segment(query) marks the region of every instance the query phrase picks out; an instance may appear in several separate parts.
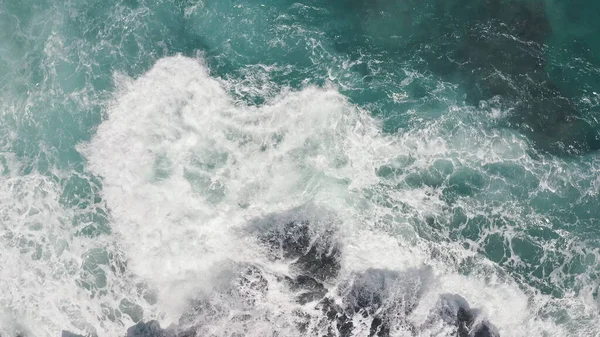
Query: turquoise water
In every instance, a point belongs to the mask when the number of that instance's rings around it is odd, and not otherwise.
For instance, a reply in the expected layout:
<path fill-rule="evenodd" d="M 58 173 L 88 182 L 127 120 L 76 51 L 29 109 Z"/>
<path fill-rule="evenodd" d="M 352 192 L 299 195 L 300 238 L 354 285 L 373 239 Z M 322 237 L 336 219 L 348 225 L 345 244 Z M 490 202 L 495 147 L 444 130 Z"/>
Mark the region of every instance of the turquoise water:
<path fill-rule="evenodd" d="M 226 261 L 263 263 L 273 270 L 280 268 L 262 260 L 260 245 L 241 233 L 251 218 L 303 208 L 305 213 L 329 214 L 340 222 L 340 241 L 345 245 L 342 275 L 369 268 L 400 270 L 422 266 L 432 268 L 435 282 L 411 319 L 417 322 L 439 292 L 459 293 L 482 311 L 503 336 L 595 336 L 600 334 L 599 288 L 600 282 L 600 156 L 600 44 L 596 38 L 599 5 L 584 1 L 531 0 L 321 1 L 82 1 L 0 0 L 0 301 L 0 335 L 56 336 L 63 330 L 98 336 L 121 336 L 133 323 L 155 319 L 166 325 L 179 319 L 189 298 L 214 291 L 216 269 Z M 298 304 L 290 303 L 286 289 L 271 287 L 254 320 L 241 330 L 242 335 L 304 335 L 288 321 Z M 224 315 L 204 335 L 231 336 L 237 325 Z"/>

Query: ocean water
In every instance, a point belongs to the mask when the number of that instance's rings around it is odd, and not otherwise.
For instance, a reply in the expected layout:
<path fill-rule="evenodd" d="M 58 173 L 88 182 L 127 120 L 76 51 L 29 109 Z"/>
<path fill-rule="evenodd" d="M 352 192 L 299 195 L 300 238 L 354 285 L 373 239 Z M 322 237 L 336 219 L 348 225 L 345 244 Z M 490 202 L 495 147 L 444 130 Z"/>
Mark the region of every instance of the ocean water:
<path fill-rule="evenodd" d="M 0 336 L 59 336 L 64 330 L 83 336 L 126 336 L 129 326 L 155 320 L 163 327 L 181 327 L 203 336 L 371 336 L 377 320 L 386 322 L 378 336 L 466 336 L 438 313 L 451 306 L 472 307 L 476 322 L 489 324 L 498 336 L 600 336 L 600 43 L 598 39 L 600 5 L 590 1 L 530 0 L 340 0 L 336 1 L 138 0 L 0 1 Z M 329 248 L 325 266 L 280 252 L 298 228 L 308 228 L 308 247 Z M 353 326 L 350 333 L 322 308 L 322 297 L 363 311 L 346 312 Z M 301 299 L 292 279 L 309 272 L 320 296 Z M 272 228 L 280 228 L 280 251 L 269 245 Z M 369 295 L 366 305 L 357 293 Z"/>

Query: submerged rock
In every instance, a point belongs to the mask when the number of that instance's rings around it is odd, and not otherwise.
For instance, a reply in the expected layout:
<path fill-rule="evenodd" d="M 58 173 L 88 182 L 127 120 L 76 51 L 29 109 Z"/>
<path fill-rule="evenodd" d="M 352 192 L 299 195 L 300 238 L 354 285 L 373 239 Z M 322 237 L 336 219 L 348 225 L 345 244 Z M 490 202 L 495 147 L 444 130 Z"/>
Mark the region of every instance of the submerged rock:
<path fill-rule="evenodd" d="M 158 322 L 153 320 L 146 323 L 142 322 L 138 323 L 127 330 L 127 337 L 170 337 L 175 336 L 172 334 L 168 334 L 167 331 L 163 330 Z"/>
<path fill-rule="evenodd" d="M 352 336 L 357 328 L 360 331 L 369 330 L 369 336 L 390 336 L 392 332 L 400 330 L 412 334 L 416 334 L 417 330 L 407 319 L 408 315 L 414 310 L 422 293 L 426 287 L 430 273 L 429 269 L 411 270 L 401 273 L 394 271 L 382 269 L 370 269 L 354 275 L 340 286 L 337 296 L 341 299 L 339 304 L 330 297 L 323 299 L 317 306 L 323 313 L 330 325 L 329 335 Z"/>
<path fill-rule="evenodd" d="M 282 278 L 291 291 L 296 293 L 295 297 L 298 303 L 303 305 L 312 302 L 318 301 L 324 298 L 328 291 L 325 286 L 325 282 L 331 281 L 337 277 L 341 267 L 340 262 L 341 252 L 340 245 L 335 241 L 333 229 L 317 231 L 311 227 L 310 221 L 292 221 L 278 222 L 271 222 L 269 227 L 263 227 L 262 231 L 258 234 L 258 238 L 269 247 L 274 259 L 281 259 L 289 261 L 291 275 Z"/>
<path fill-rule="evenodd" d="M 465 299 L 457 295 L 445 295 L 441 296 L 436 307 L 431 313 L 429 321 L 423 326 L 415 326 L 408 318 L 419 302 L 422 292 L 426 289 L 427 279 L 430 275 L 427 269 L 421 270 L 413 270 L 403 273 L 388 270 L 376 269 L 371 269 L 354 276 L 352 280 L 340 289 L 338 295 L 341 300 L 339 304 L 331 297 L 327 297 L 320 301 L 317 306 L 321 311 L 329 326 L 328 336 L 339 336 L 346 337 L 353 336 L 356 331 L 369 331 L 369 336 L 387 337 L 401 331 L 405 334 L 418 336 L 430 326 L 437 326 L 436 322 L 440 321 L 454 331 L 453 337 L 499 337 L 496 328 L 486 320 L 481 318 L 478 311 L 471 308 Z"/>
<path fill-rule="evenodd" d="M 430 324 L 441 319 L 449 325 L 455 327 L 457 337 L 499 337 L 499 334 L 494 326 L 485 319 L 478 319 L 479 311 L 471 308 L 466 299 L 458 295 L 452 294 L 443 294 L 438 301 L 437 309 L 433 311 L 428 323 Z"/>
<path fill-rule="evenodd" d="M 305 275 L 321 281 L 331 279 L 337 276 L 340 268 L 340 263 L 339 261 L 341 253 L 339 245 L 333 239 L 333 231 L 327 231 L 324 233 L 312 233 L 309 221 L 291 221 L 279 226 L 267 229 L 266 232 L 259 234 L 259 238 L 271 247 L 276 258 L 282 258 L 291 261 L 290 268 L 298 274 Z"/>
<path fill-rule="evenodd" d="M 324 298 L 316 307 L 321 310 L 327 320 L 329 325 L 329 329 L 327 337 L 339 335 L 343 337 L 350 336 L 354 327 L 351 318 L 344 311 L 342 307 L 335 303 L 333 299 L 329 298 Z M 337 330 L 337 333 L 333 331 L 333 329 Z"/>
<path fill-rule="evenodd" d="M 298 302 L 303 305 L 307 303 L 319 300 L 323 298 L 327 294 L 327 290 L 324 285 L 313 278 L 309 276 L 301 275 L 294 278 L 286 277 L 285 280 L 289 288 L 293 291 L 298 292 L 298 294 L 296 297 Z"/>
<path fill-rule="evenodd" d="M 61 337 L 85 337 L 85 336 L 73 333 L 69 331 L 63 330 L 61 333 Z"/>
<path fill-rule="evenodd" d="M 257 309 L 257 303 L 263 303 L 270 284 L 259 266 L 251 264 L 228 262 L 223 265 L 221 270 L 215 272 L 213 282 L 214 286 L 208 291 L 200 294 L 195 298 L 189 301 L 189 305 L 186 312 L 179 318 L 176 337 L 185 336 L 205 335 L 212 331 L 210 327 L 216 324 L 224 327 L 221 333 L 225 336 L 233 335 L 245 330 L 248 323 L 263 313 Z"/>
<path fill-rule="evenodd" d="M 428 322 L 421 326 L 415 326 L 409 318 L 431 283 L 432 272 L 429 268 L 411 269 L 400 271 L 381 269 L 369 269 L 349 275 L 346 279 L 339 280 L 341 249 L 334 239 L 332 230 L 315 234 L 308 221 L 288 221 L 276 226 L 265 226 L 257 235 L 261 242 L 269 247 L 273 259 L 290 263 L 290 275 L 281 275 L 257 265 L 232 262 L 224 264 L 220 270 L 215 272 L 214 289 L 192 301 L 187 311 L 180 319 L 177 325 L 163 330 L 156 321 L 138 323 L 127 330 L 127 337 L 190 337 L 214 334 L 214 327 L 219 326 L 219 336 L 240 336 L 261 326 L 275 324 L 269 311 L 262 305 L 273 282 L 282 283 L 298 304 L 289 320 L 291 329 L 306 335 L 335 336 L 348 337 L 367 331 L 369 336 L 385 337 L 401 333 L 418 337 L 429 325 L 437 326 L 439 322 L 453 330 L 456 337 L 499 337 L 494 327 L 471 308 L 465 299 L 456 295 L 442 295 Z M 309 305 L 318 310 L 305 310 Z M 280 329 L 274 325 L 271 329 Z"/>

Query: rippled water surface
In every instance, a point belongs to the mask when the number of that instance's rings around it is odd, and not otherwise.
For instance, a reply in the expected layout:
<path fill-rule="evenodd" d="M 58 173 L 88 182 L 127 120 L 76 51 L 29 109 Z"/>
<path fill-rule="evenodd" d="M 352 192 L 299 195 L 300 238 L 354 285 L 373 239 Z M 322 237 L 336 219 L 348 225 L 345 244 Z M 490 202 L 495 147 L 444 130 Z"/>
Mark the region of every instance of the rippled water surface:
<path fill-rule="evenodd" d="M 58 336 L 64 330 L 84 336 L 125 336 L 129 327 L 154 320 L 184 336 L 474 336 L 480 323 L 499 336 L 600 336 L 600 43 L 598 39 L 600 4 L 582 0 L 342 0 L 336 1 L 138 0 L 0 1 L 0 335 L 5 336 Z M 461 309 L 468 311 L 467 332 L 460 329 Z"/>

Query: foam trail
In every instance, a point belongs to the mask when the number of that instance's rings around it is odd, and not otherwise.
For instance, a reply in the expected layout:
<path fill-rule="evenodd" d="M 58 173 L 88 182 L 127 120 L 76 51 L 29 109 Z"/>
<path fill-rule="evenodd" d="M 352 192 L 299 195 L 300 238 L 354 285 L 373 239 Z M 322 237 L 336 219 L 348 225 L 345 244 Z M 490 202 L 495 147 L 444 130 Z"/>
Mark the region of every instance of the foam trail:
<path fill-rule="evenodd" d="M 427 138 L 417 132 L 395 137 L 383 135 L 377 121 L 351 104 L 333 88 L 307 88 L 294 92 L 285 92 L 261 106 L 250 106 L 231 98 L 222 82 L 211 77 L 200 60 L 177 56 L 159 60 L 151 70 L 136 80 L 118 76 L 119 90 L 93 140 L 80 148 L 89 160 L 89 170 L 103 178 L 103 193 L 111 213 L 116 237 L 127 258 L 129 270 L 158 291 L 158 304 L 145 310 L 145 319 L 159 318 L 164 325 L 176 321 L 185 311 L 189 299 L 224 282 L 220 270 L 225 262 L 259 265 L 269 281 L 270 288 L 254 309 L 262 313 L 242 327 L 224 315 L 205 327 L 207 335 L 227 335 L 224 329 L 243 329 L 236 333 L 263 335 L 278 331 L 287 335 L 303 335 L 292 323 L 295 310 L 305 309 L 296 303 L 286 287 L 277 284 L 275 274 L 288 272 L 285 266 L 274 264 L 264 257 L 264 248 L 244 231 L 248 224 L 271 214 L 292 213 L 291 217 L 311 220 L 319 225 L 328 226 L 331 213 L 338 221 L 340 240 L 344 247 L 340 281 L 368 268 L 380 268 L 406 272 L 425 266 L 432 269 L 432 275 L 410 320 L 422 325 L 439 296 L 445 293 L 460 294 L 497 324 L 502 336 L 531 336 L 533 330 L 549 336 L 564 336 L 568 334 L 550 321 L 536 316 L 536 310 L 548 303 L 548 299 L 520 289 L 518 284 L 491 263 L 455 244 L 430 242 L 415 235 L 414 219 L 425 214 L 443 214 L 445 204 L 432 188 L 397 190 L 381 180 L 376 171 L 384 165 L 393 166 L 409 155 L 417 156 L 413 164 L 426 167 L 458 146 L 479 146 L 469 142 L 469 130 L 444 140 L 432 129 L 425 130 Z M 472 276 L 460 276 L 459 269 L 466 260 L 474 263 Z M 237 301 L 224 299 L 217 307 L 235 311 Z M 333 281 L 328 290 L 334 293 L 339 284 Z M 434 336 L 436 329 L 422 334 Z M 382 199 L 392 203 L 391 209 Z"/>

